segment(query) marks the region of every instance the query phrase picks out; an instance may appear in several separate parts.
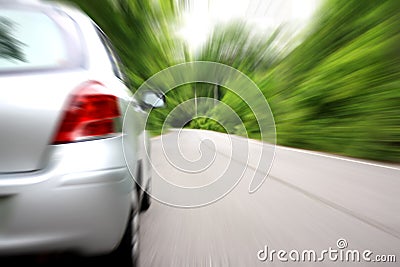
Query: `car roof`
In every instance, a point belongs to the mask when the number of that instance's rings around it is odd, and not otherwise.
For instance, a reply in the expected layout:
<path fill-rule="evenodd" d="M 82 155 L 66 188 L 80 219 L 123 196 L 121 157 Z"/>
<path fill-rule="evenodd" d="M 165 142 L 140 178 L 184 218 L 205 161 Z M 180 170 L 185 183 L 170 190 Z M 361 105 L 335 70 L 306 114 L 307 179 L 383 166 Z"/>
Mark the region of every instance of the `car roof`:
<path fill-rule="evenodd" d="M 31 0 L 30 0 L 0 0 L 0 6 L 6 7 L 25 8 L 29 8 L 49 10 L 61 10 L 69 14 L 79 13 L 82 14 L 82 12 L 80 8 L 76 5 L 72 3 L 62 3 L 54 1 Z"/>

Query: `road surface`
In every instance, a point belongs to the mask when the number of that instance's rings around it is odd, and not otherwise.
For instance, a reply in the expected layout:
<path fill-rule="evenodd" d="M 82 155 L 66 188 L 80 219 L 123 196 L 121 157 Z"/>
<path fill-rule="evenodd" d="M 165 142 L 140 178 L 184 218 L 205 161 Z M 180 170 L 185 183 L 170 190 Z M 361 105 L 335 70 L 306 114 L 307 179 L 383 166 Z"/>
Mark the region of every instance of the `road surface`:
<path fill-rule="evenodd" d="M 242 179 L 230 193 L 214 203 L 197 208 L 179 208 L 154 200 L 149 210 L 141 216 L 140 238 L 141 266 L 177 267 L 182 266 L 278 266 L 290 264 L 297 266 L 349 266 L 355 263 L 346 262 L 346 253 L 357 250 L 360 256 L 372 260 L 368 264 L 362 259 L 358 266 L 400 266 L 400 166 L 363 161 L 319 153 L 281 147 L 276 147 L 274 160 L 268 177 L 259 189 L 254 194 L 249 194 L 249 184 L 255 173 L 267 173 L 266 164 L 258 170 L 255 158 L 262 146 L 258 141 L 251 141 L 248 147 L 249 160 L 244 162 L 230 157 L 228 146 L 239 146 L 248 140 L 237 137 L 228 138 L 224 135 L 206 131 L 187 130 L 182 132 L 172 132 L 161 138 L 152 139 L 152 155 L 155 168 L 153 175 L 156 179 L 153 185 L 155 192 L 159 178 L 185 187 L 207 185 L 220 175 L 222 166 L 228 165 L 235 173 L 244 171 Z M 184 155 L 191 163 L 190 168 L 195 167 L 196 163 L 203 164 L 201 156 L 212 156 L 216 152 L 211 165 L 206 170 L 196 173 L 178 169 L 170 159 L 179 154 Z M 389 262 L 396 256 L 396 263 L 379 264 L 373 261 L 380 255 Z M 174 150 L 167 147 L 178 139 L 180 149 L 175 149 L 176 155 L 167 154 Z M 283 250 L 280 261 L 277 253 L 270 255 L 272 250 Z M 213 145 L 200 146 L 201 142 L 208 139 Z M 317 259 L 325 258 L 316 264 L 311 250 L 315 251 Z M 351 252 L 347 258 L 357 260 L 357 256 L 352 257 Z"/>
<path fill-rule="evenodd" d="M 353 266 L 358 254 L 360 261 L 356 266 L 400 266 L 400 166 L 358 160 L 320 153 L 276 146 L 271 169 L 269 165 L 271 146 L 255 141 L 208 131 L 185 130 L 181 132 L 174 131 L 160 138 L 152 139 L 153 177 L 153 191 L 158 200 L 154 200 L 149 210 L 141 215 L 140 237 L 141 267 L 176 267 L 219 266 L 223 267 L 292 266 Z M 214 191 L 212 185 L 219 179 L 236 177 L 238 173 L 241 178 L 235 187 L 219 200 L 196 208 L 178 208 L 177 204 L 200 204 L 203 195 L 190 194 L 184 202 L 174 190 L 162 192 L 162 180 L 186 188 L 206 188 L 203 194 Z M 118 262 L 107 264 L 101 256 L 88 259 L 56 255 L 55 258 L 13 258 L 0 262 L 0 266 L 99 266 L 103 265 L 118 266 Z M 255 193 L 249 194 L 249 185 L 253 177 L 262 177 L 269 173 L 268 177 Z M 378 258 L 396 262 L 382 263 L 372 262 Z M 366 263 L 362 256 L 372 261 Z M 269 152 L 263 158 L 261 152 Z M 165 200 L 173 201 L 167 204 Z"/>

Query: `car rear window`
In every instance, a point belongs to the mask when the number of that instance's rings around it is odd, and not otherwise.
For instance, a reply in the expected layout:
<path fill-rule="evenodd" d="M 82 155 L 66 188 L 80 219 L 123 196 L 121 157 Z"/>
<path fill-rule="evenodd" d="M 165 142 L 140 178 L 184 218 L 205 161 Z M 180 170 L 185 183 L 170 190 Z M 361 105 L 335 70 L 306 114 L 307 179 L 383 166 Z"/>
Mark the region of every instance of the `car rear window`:
<path fill-rule="evenodd" d="M 65 67 L 71 65 L 71 58 L 69 54 L 68 42 L 64 32 L 57 22 L 46 13 L 36 10 L 24 10 L 0 9 L 0 72 L 17 71 L 24 71 L 44 69 L 52 69 Z"/>

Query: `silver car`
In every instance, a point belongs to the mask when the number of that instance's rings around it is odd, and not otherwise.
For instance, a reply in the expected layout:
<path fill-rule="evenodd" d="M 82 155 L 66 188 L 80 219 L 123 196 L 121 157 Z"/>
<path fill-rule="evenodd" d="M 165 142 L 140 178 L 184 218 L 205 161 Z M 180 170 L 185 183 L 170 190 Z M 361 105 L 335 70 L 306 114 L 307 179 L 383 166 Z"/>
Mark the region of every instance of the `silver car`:
<path fill-rule="evenodd" d="M 61 251 L 69 251 L 87 255 L 116 255 L 128 265 L 134 265 L 138 255 L 138 227 L 140 211 L 148 208 L 150 203 L 149 191 L 151 169 L 148 156 L 149 146 L 148 135 L 144 129 L 144 119 L 155 99 L 164 100 L 157 92 L 148 91 L 143 99 L 135 98 L 128 87 L 119 58 L 105 34 L 87 15 L 77 9 L 61 5 L 39 3 L 23 4 L 1 0 L 0 5 L 0 255 L 9 255 Z"/>

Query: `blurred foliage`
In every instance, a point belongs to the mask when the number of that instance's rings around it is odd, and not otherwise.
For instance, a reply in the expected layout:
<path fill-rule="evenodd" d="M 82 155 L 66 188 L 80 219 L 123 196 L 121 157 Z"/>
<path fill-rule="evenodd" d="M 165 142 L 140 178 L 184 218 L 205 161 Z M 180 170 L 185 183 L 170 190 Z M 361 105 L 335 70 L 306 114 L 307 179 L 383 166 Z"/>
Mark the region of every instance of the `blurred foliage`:
<path fill-rule="evenodd" d="M 154 109 L 150 111 L 149 117 L 147 123 L 147 127 L 153 135 L 161 134 L 161 131 L 169 128 L 180 128 L 211 129 L 208 125 L 214 124 L 214 120 L 203 120 L 205 116 L 208 116 L 209 111 L 213 109 L 215 106 L 213 99 L 216 89 L 219 93 L 219 88 L 213 85 L 197 82 L 199 83 L 185 84 L 171 89 L 166 93 L 167 105 L 164 109 Z M 214 130 L 220 129 L 222 132 L 226 132 L 216 123 L 212 128 Z M 196 122 L 194 122 L 198 118 L 200 119 Z M 204 128 L 200 127 L 202 124 Z"/>
<path fill-rule="evenodd" d="M 26 59 L 25 58 L 21 49 L 22 44 L 23 45 L 20 41 L 13 37 L 12 33 L 13 29 L 13 26 L 11 22 L 4 18 L 0 18 L 0 58 L 16 60 L 24 61 Z"/>
<path fill-rule="evenodd" d="M 187 47 L 174 36 L 175 26 L 179 21 L 179 17 L 180 11 L 174 0 L 103 0 L 99 2 L 91 0 L 62 0 L 65 2 L 71 2 L 77 5 L 84 11 L 95 21 L 111 40 L 113 44 L 126 68 L 127 75 L 130 79 L 134 88 L 138 88 L 141 84 L 153 75 L 162 70 L 173 65 L 186 61 L 189 56 Z"/>
<path fill-rule="evenodd" d="M 208 117 L 197 117 L 193 119 L 187 127 L 188 128 L 195 129 L 199 129 L 210 130 L 224 133 L 228 133 L 227 132 L 223 125 L 219 122 Z"/>
<path fill-rule="evenodd" d="M 233 66 L 251 77 L 259 87 L 268 101 L 274 114 L 277 131 L 277 143 L 282 145 L 324 151 L 350 156 L 369 159 L 399 162 L 400 158 L 400 16 L 400 2 L 395 0 L 377 1 L 351 1 L 328 0 L 321 7 L 308 29 L 304 41 L 284 57 L 279 58 L 279 52 L 272 45 L 279 37 L 279 29 L 260 40 L 258 36 L 251 36 L 250 31 L 242 24 L 233 24 L 223 29 L 216 29 L 200 55 L 201 59 L 220 62 Z M 220 100 L 231 106 L 244 122 L 248 136 L 259 139 L 258 126 L 249 107 L 232 92 L 226 92 Z M 218 111 L 223 108 L 217 106 L 207 114 L 216 119 L 223 125 L 230 122 L 228 117 Z"/>
<path fill-rule="evenodd" d="M 217 25 L 210 37 L 194 59 L 201 61 L 209 61 L 221 63 L 235 68 L 254 80 L 258 74 L 267 72 L 273 66 L 277 64 L 280 55 L 279 51 L 274 44 L 281 38 L 281 28 L 276 29 L 267 35 L 260 35 L 253 32 L 250 26 L 243 21 L 238 20 L 218 25 Z M 220 86 L 204 84 L 198 92 L 204 92 L 209 95 L 213 96 L 212 92 L 217 88 L 218 92 L 215 94 L 223 104 L 217 105 L 210 108 L 205 115 L 212 119 L 208 120 L 201 119 L 197 120 L 189 125 L 198 128 L 203 125 L 203 129 L 210 129 L 222 132 L 226 132 L 237 135 L 254 138 L 260 138 L 260 128 L 253 112 L 247 103 L 231 90 Z"/>
<path fill-rule="evenodd" d="M 162 69 L 184 61 L 199 60 L 220 62 L 238 69 L 250 77 L 259 87 L 268 101 L 275 118 L 278 144 L 295 147 L 324 151 L 361 158 L 400 162 L 400 1 L 394 0 L 369 1 L 349 0 L 326 0 L 302 36 L 302 41 L 294 40 L 288 50 L 289 40 L 282 40 L 285 28 L 281 27 L 268 33 L 257 34 L 244 22 L 237 21 L 217 26 L 198 55 L 190 55 L 187 46 L 172 34 L 187 1 L 159 0 L 104 0 L 99 4 L 89 0 L 68 0 L 77 4 L 92 17 L 111 39 L 125 64 L 133 85 L 137 88 L 147 79 Z M 160 133 L 162 126 L 200 128 L 225 132 L 224 128 L 237 129 L 233 134 L 246 135 L 252 138 L 260 138 L 259 127 L 248 105 L 236 95 L 227 89 L 212 85 L 195 83 L 174 88 L 167 93 L 167 108 L 151 111 L 147 127 L 155 134 Z M 225 113 L 223 106 L 205 101 L 200 105 L 189 101 L 195 97 L 217 98 L 231 108 L 242 119 L 246 132 L 238 125 L 229 125 L 236 121 Z"/>
<path fill-rule="evenodd" d="M 259 83 L 273 110 L 276 122 L 279 144 L 317 150 L 327 151 L 357 157 L 400 162 L 400 49 L 400 2 L 395 0 L 377 1 L 352 1 L 329 0 L 322 6 L 314 20 L 306 39 L 265 76 Z"/>
<path fill-rule="evenodd" d="M 275 29 L 272 33 L 267 36 L 254 33 L 249 25 L 239 19 L 228 23 L 216 25 L 216 26 L 211 35 L 197 57 L 197 60 L 219 62 L 235 68 L 243 72 L 250 77 L 253 77 L 255 73 L 259 72 L 260 73 L 267 71 L 277 60 L 280 52 L 274 47 L 273 43 L 280 37 L 281 29 Z"/>

